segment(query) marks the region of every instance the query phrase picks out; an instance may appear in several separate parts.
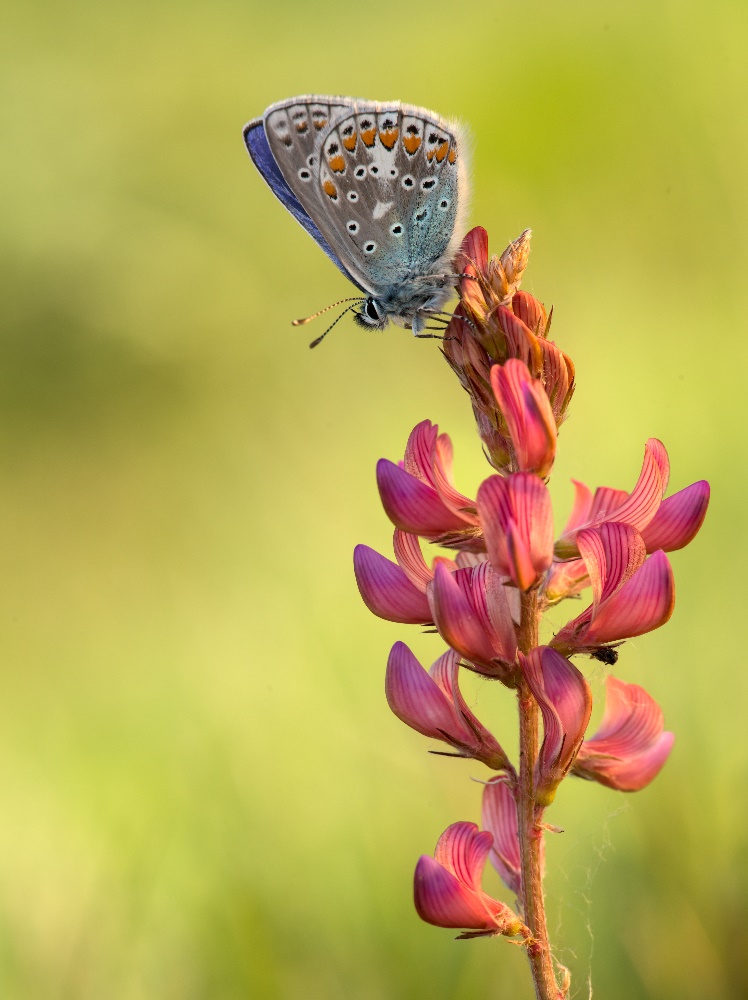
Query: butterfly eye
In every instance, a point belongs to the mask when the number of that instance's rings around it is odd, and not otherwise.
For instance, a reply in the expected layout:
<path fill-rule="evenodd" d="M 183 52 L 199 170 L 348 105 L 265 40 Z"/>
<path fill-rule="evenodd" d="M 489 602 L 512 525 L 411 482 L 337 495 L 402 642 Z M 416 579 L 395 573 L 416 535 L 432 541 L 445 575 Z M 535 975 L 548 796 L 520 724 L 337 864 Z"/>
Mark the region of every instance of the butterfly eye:
<path fill-rule="evenodd" d="M 373 298 L 369 298 L 365 303 L 364 310 L 365 315 L 371 320 L 375 322 L 380 322 L 382 317 L 380 310 L 376 302 Z"/>
<path fill-rule="evenodd" d="M 364 251 L 368 254 L 372 254 L 376 250 L 377 246 L 375 242 L 371 241 L 366 243 L 364 247 Z"/>
<path fill-rule="evenodd" d="M 366 168 L 363 166 L 358 166 L 354 172 L 354 176 L 359 179 L 360 179 L 366 176 Z"/>
<path fill-rule="evenodd" d="M 355 234 L 359 231 L 359 223 L 353 220 L 347 223 L 347 228 L 350 233 Z"/>
<path fill-rule="evenodd" d="M 350 202 L 354 203 L 358 201 L 358 196 L 357 192 L 352 190 L 348 192 L 347 197 Z"/>
<path fill-rule="evenodd" d="M 298 171 L 299 178 L 303 181 L 309 181 L 311 178 L 311 174 L 309 170 L 305 168 L 303 168 Z"/>
<path fill-rule="evenodd" d="M 401 236 L 403 232 L 403 228 L 401 224 L 397 223 L 390 228 L 390 232 L 395 236 Z"/>
<path fill-rule="evenodd" d="M 407 189 L 411 189 L 414 186 L 415 182 L 412 176 L 406 175 L 401 182 L 402 186 Z"/>

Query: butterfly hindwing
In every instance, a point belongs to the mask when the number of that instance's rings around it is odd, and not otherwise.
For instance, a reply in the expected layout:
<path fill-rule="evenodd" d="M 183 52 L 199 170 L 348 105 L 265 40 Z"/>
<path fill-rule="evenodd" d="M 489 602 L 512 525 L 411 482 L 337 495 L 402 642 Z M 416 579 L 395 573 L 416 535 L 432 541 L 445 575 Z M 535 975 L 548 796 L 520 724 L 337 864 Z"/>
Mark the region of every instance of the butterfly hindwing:
<path fill-rule="evenodd" d="M 356 261 L 364 274 L 365 284 L 375 292 L 409 277 L 431 273 L 436 263 L 449 256 L 459 207 L 457 137 L 454 131 L 430 112 L 408 106 L 356 102 L 355 107 L 332 123 L 323 137 L 317 181 L 323 208 L 320 224 L 342 259 Z"/>

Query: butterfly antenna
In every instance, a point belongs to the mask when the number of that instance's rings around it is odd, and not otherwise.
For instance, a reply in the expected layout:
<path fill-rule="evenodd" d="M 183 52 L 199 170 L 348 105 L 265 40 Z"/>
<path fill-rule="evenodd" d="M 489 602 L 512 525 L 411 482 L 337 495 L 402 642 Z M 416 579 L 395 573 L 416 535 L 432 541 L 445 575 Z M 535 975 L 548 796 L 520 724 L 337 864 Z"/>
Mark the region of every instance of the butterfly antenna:
<path fill-rule="evenodd" d="M 340 320 L 345 315 L 353 309 L 355 305 L 355 303 L 346 308 L 321 335 L 311 342 L 308 347 L 312 348 L 317 347 L 330 331 Z M 356 301 L 361 301 L 357 297 Z M 346 299 L 341 301 L 347 301 Z"/>
<path fill-rule="evenodd" d="M 292 325 L 295 327 L 304 325 L 323 314 L 345 302 L 354 301 L 363 301 L 362 297 L 358 296 L 353 297 L 348 297 L 331 304 L 306 318 L 297 319 L 292 321 Z"/>

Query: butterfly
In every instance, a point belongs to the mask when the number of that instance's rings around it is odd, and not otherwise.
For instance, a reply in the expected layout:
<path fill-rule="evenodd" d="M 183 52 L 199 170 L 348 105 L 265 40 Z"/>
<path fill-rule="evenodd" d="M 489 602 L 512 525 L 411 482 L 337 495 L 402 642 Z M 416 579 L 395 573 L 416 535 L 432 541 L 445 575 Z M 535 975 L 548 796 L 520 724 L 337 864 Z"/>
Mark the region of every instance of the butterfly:
<path fill-rule="evenodd" d="M 344 97 L 304 95 L 277 102 L 244 127 L 244 140 L 254 164 L 275 195 L 361 293 L 338 319 L 351 310 L 358 325 L 382 330 L 390 320 L 421 335 L 428 322 L 437 317 L 457 282 L 451 267 L 459 242 L 467 192 L 464 140 L 460 128 L 428 110 L 398 102 L 381 103 Z M 328 331 L 310 345 L 320 342 Z"/>

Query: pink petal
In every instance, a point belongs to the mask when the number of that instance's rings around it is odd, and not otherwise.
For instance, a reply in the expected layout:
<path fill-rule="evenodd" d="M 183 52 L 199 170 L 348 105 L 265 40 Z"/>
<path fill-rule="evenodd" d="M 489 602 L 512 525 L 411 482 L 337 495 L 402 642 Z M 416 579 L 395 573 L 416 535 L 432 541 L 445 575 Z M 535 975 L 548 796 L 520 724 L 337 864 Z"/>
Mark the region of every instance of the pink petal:
<path fill-rule="evenodd" d="M 482 803 L 482 827 L 493 835 L 493 842 L 489 855 L 489 860 L 509 889 L 521 898 L 521 860 L 519 840 L 517 808 L 514 796 L 506 781 L 499 778 L 489 780 L 484 787 Z"/>
<path fill-rule="evenodd" d="M 663 713 L 656 701 L 641 687 L 635 684 L 628 684 L 610 675 L 606 683 L 606 700 L 603 718 L 597 732 L 584 745 L 586 750 L 618 756 L 640 753 L 663 733 Z"/>
<path fill-rule="evenodd" d="M 643 634 L 661 626 L 670 618 L 674 605 L 674 582 L 672 570 L 665 554 L 660 550 L 649 557 L 642 567 L 615 593 L 601 605 L 600 609 L 594 617 L 584 638 L 585 645 L 606 643 Z"/>
<path fill-rule="evenodd" d="M 600 487 L 596 489 L 590 508 L 589 519 L 590 524 L 596 524 L 613 518 L 613 514 L 629 497 L 628 491 L 607 487 Z"/>
<path fill-rule="evenodd" d="M 490 731 L 486 729 L 468 707 L 459 687 L 459 667 L 460 655 L 449 649 L 430 668 L 429 674 L 444 695 L 454 707 L 462 734 L 459 738 L 459 743 L 469 749 L 476 758 L 497 769 L 508 767 L 508 760 L 502 748 Z"/>
<path fill-rule="evenodd" d="M 443 639 L 463 656 L 469 660 L 488 665 L 498 656 L 475 607 L 461 586 L 460 582 L 465 582 L 466 588 L 470 588 L 470 581 L 474 570 L 459 570 L 454 574 L 441 565 L 437 563 L 431 594 L 431 602 L 434 621 Z"/>
<path fill-rule="evenodd" d="M 438 436 L 434 449 L 433 464 L 433 472 L 435 488 L 443 502 L 454 514 L 462 518 L 464 522 L 474 525 L 479 524 L 475 508 L 475 501 L 463 495 L 454 487 L 452 471 L 452 445 L 449 435 L 443 434 Z"/>
<path fill-rule="evenodd" d="M 533 565 L 529 550 L 513 519 L 509 518 L 506 527 L 506 545 L 509 576 L 517 587 L 523 592 L 529 590 L 537 580 L 537 574 Z"/>
<path fill-rule="evenodd" d="M 535 572 L 535 579 L 550 566 L 553 554 L 553 528 L 550 496 L 543 482 L 532 473 L 514 473 L 507 477 L 492 476 L 483 482 L 478 491 L 477 503 L 486 546 L 490 560 L 498 572 L 510 577 L 514 568 L 521 568 L 522 555 L 517 545 L 520 539 Z M 514 557 L 509 554 L 507 534 L 510 520 L 517 526 L 512 541 Z"/>
<path fill-rule="evenodd" d="M 427 587 L 433 578 L 433 573 L 424 560 L 417 535 L 408 533 L 396 528 L 394 533 L 393 546 L 397 562 L 411 583 L 419 590 L 425 593 Z"/>
<path fill-rule="evenodd" d="M 465 522 L 446 507 L 433 488 L 388 460 L 382 458 L 377 465 L 377 480 L 381 499 L 386 513 L 395 526 L 412 534 L 437 537 L 450 531 L 465 528 Z"/>
<path fill-rule="evenodd" d="M 648 553 L 657 550 L 674 551 L 684 547 L 693 539 L 703 523 L 710 498 L 709 482 L 699 481 L 684 489 L 663 501 L 655 516 L 642 532 Z"/>
<path fill-rule="evenodd" d="M 354 570 L 359 590 L 366 606 L 376 615 L 390 621 L 407 624 L 427 624 L 432 622 L 432 615 L 426 594 L 411 583 L 401 568 L 366 545 L 358 545 L 354 551 Z"/>
<path fill-rule="evenodd" d="M 440 740 L 464 742 L 466 735 L 465 727 L 461 723 L 454 706 L 404 643 L 398 641 L 392 648 L 388 660 L 385 684 L 385 691 L 388 703 L 394 714 L 409 726 L 425 736 Z"/>
<path fill-rule="evenodd" d="M 483 584 L 485 596 L 486 613 L 495 638 L 494 643 L 495 647 L 505 661 L 511 662 L 515 660 L 517 645 L 515 625 L 510 603 L 510 596 L 518 596 L 515 590 L 504 585 L 504 581 L 489 563 L 484 563 L 485 568 L 480 576 L 476 571 L 474 575 L 474 587 Z"/>
<path fill-rule="evenodd" d="M 514 448 L 520 471 L 533 472 L 544 478 L 549 473 L 554 461 L 557 434 L 555 418 L 549 401 L 541 382 L 533 378 L 526 365 L 518 359 L 509 358 L 503 366 L 495 365 L 491 370 L 491 384 L 498 404 L 504 416 Z"/>
<path fill-rule="evenodd" d="M 476 226 L 463 239 L 455 264 L 458 273 L 462 271 L 467 263 L 471 263 L 481 271 L 486 269 L 488 262 L 488 232 L 482 227 Z"/>
<path fill-rule="evenodd" d="M 496 927 L 496 921 L 483 901 L 484 895 L 472 891 L 465 886 L 452 874 L 431 857 L 424 855 L 419 860 L 416 867 L 414 881 L 414 901 L 416 910 L 421 919 L 436 926 L 454 928 L 487 929 Z"/>
<path fill-rule="evenodd" d="M 642 538 L 637 530 L 626 524 L 615 522 L 607 522 L 594 529 L 584 529 L 578 533 L 577 538 L 580 553 L 586 565 L 593 591 L 593 616 L 597 611 L 599 605 L 628 580 L 645 561 L 646 551 Z"/>
<path fill-rule="evenodd" d="M 626 523 L 641 531 L 653 518 L 661 502 L 669 477 L 669 463 L 665 448 L 659 440 L 652 438 L 647 441 L 642 469 L 638 481 L 630 495 L 622 504 L 606 515 L 607 519 Z"/>
<path fill-rule="evenodd" d="M 424 420 L 415 426 L 411 432 L 406 445 L 403 467 L 407 472 L 434 488 L 435 486 L 433 475 L 433 452 L 439 428 L 429 420 Z"/>
<path fill-rule="evenodd" d="M 669 755 L 674 742 L 674 734 L 670 732 L 663 732 L 656 742 L 641 754 L 623 760 L 599 759 L 585 760 L 580 769 L 580 776 L 591 778 L 604 785 L 620 791 L 631 792 L 640 790 L 645 787 L 659 774 Z"/>
<path fill-rule="evenodd" d="M 581 673 L 564 657 L 549 647 L 538 647 L 521 660 L 523 673 L 540 708 L 543 719 L 544 737 L 538 761 L 536 801 L 547 806 L 553 799 L 556 787 L 567 773 L 582 742 L 592 709 L 592 699 L 589 687 Z"/>
<path fill-rule="evenodd" d="M 575 491 L 575 497 L 572 511 L 562 533 L 563 536 L 570 534 L 578 528 L 586 524 L 590 519 L 590 514 L 592 506 L 592 494 L 589 488 L 584 484 L 576 480 L 572 480 Z"/>
<path fill-rule="evenodd" d="M 512 298 L 511 306 L 514 314 L 531 330 L 540 336 L 544 334 L 547 316 L 544 308 L 540 302 L 527 292 L 518 290 Z"/>
<path fill-rule="evenodd" d="M 492 842 L 492 835 L 486 831 L 480 832 L 475 823 L 459 822 L 453 824 L 444 831 L 436 845 L 434 857 L 438 863 L 453 874 L 467 888 L 480 892 L 482 875 Z"/>

